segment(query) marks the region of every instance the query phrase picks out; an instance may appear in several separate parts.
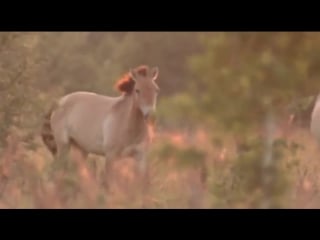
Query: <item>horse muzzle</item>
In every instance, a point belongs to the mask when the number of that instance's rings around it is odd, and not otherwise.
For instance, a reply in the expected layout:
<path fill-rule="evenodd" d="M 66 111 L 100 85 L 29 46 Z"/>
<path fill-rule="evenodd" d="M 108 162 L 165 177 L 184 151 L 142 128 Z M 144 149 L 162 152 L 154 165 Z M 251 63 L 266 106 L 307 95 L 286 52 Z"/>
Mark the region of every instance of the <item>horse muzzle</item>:
<path fill-rule="evenodd" d="M 142 107 L 141 110 L 143 115 L 145 119 L 149 118 L 149 116 L 153 114 L 155 111 L 154 107 Z"/>

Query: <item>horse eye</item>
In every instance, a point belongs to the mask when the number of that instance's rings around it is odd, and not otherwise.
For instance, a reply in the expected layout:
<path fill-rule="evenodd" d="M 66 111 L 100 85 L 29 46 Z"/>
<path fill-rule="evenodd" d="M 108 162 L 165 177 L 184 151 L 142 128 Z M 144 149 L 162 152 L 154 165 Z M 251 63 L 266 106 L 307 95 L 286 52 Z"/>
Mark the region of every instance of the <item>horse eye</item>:
<path fill-rule="evenodd" d="M 139 89 L 138 89 L 136 89 L 136 93 L 138 93 L 139 95 L 140 91 Z"/>

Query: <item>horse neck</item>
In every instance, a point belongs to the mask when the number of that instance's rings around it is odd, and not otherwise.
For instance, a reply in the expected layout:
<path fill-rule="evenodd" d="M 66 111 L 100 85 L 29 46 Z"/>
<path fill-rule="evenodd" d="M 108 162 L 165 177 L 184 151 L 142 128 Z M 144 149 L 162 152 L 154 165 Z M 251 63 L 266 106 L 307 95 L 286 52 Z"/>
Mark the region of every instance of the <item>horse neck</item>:
<path fill-rule="evenodd" d="M 140 133 L 144 134 L 145 132 L 146 124 L 142 114 L 138 107 L 138 105 L 133 95 L 129 95 L 131 96 L 127 96 L 127 102 L 128 110 L 127 121 L 128 131 L 129 131 L 135 135 L 136 134 Z"/>

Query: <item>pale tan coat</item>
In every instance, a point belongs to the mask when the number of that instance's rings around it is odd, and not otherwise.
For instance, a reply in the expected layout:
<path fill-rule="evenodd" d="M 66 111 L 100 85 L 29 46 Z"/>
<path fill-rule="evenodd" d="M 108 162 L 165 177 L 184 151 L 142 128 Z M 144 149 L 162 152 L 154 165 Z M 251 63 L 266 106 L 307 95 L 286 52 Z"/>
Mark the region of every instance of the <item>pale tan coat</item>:
<path fill-rule="evenodd" d="M 155 108 L 158 88 L 154 81 L 157 77 L 158 73 L 158 69 L 145 67 L 141 72 L 141 68 L 130 71 L 130 77 L 127 82 L 131 81 L 126 90 L 121 96 L 115 97 L 111 97 L 89 92 L 74 92 L 63 97 L 55 103 L 46 116 L 46 121 L 44 122 L 42 136 L 43 140 L 54 156 L 60 157 L 72 145 L 82 152 L 84 158 L 90 153 L 92 153 L 104 156 L 108 162 L 120 157 L 127 156 L 132 156 L 141 163 L 141 168 L 145 168 L 145 144 L 148 139 L 148 132 L 146 118 Z"/>

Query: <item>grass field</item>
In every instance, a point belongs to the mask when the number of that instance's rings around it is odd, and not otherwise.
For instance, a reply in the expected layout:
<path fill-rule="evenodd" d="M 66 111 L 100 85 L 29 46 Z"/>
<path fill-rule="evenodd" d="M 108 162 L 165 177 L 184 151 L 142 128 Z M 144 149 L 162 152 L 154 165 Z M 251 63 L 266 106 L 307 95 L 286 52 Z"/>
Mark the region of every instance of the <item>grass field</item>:
<path fill-rule="evenodd" d="M 253 199 L 255 194 L 248 194 L 234 186 L 235 178 L 232 171 L 234 164 L 235 146 L 231 138 L 225 138 L 221 144 L 215 144 L 203 128 L 192 133 L 160 131 L 155 136 L 149 158 L 149 183 L 146 191 L 142 192 L 142 185 L 134 173 L 134 161 L 130 159 L 120 159 L 113 164 L 109 188 L 107 189 L 96 181 L 94 175 L 94 166 L 102 166 L 104 159 L 96 156 L 91 156 L 87 162 L 80 160 L 66 165 L 56 172 L 55 177 L 49 177 L 49 171 L 52 167 L 52 157 L 39 138 L 34 139 L 35 150 L 28 150 L 16 134 L 10 135 L 7 140 L 7 146 L 1 155 L 0 168 L 0 208 L 161 208 L 254 208 Z M 299 149 L 295 157 L 286 157 L 284 163 L 284 172 L 290 181 L 282 198 L 283 208 L 320 208 L 319 182 L 319 150 L 314 140 L 307 130 L 296 128 L 288 135 L 288 140 L 304 145 L 304 147 Z"/>

